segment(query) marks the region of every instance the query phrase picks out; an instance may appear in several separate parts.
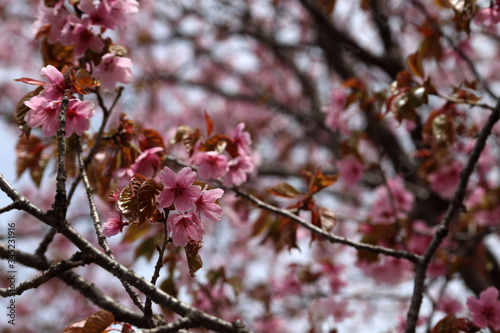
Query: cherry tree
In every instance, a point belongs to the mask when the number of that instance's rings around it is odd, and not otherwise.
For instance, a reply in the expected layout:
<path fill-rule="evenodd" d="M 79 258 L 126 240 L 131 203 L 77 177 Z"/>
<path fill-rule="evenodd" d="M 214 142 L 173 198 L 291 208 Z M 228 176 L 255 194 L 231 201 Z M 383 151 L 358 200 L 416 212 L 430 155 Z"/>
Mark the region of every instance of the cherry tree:
<path fill-rule="evenodd" d="M 0 251 L 5 315 L 1 322 L 6 331 L 123 332 L 334 332 L 338 331 L 453 332 L 496 332 L 500 330 L 500 264 L 498 236 L 500 231 L 500 168 L 498 78 L 500 4 L 496 1 L 450 0 L 373 0 L 351 1 L 319 0 L 154 1 L 146 0 L 47 0 L 0 3 L 3 32 L 0 38 L 0 61 L 3 73 L 0 111 L 15 140 L 15 180 L 0 174 L 0 188 L 8 201 L 2 209 Z"/>

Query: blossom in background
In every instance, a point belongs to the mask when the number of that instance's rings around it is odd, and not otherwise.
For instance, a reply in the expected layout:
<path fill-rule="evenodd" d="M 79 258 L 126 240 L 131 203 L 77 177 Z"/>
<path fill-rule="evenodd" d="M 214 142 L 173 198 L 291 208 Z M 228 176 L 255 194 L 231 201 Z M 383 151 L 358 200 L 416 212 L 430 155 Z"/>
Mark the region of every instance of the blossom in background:
<path fill-rule="evenodd" d="M 95 110 L 95 106 L 93 102 L 88 100 L 82 101 L 75 99 L 71 99 L 68 103 L 66 114 L 66 137 L 70 137 L 73 131 L 78 135 L 82 135 L 85 131 L 89 129 L 89 124 L 88 119 L 94 116 Z"/>
<path fill-rule="evenodd" d="M 476 25 L 481 25 L 483 24 L 488 25 L 492 25 L 496 24 L 500 22 L 500 2 L 499 0 L 495 0 L 490 7 L 489 7 L 479 10 L 477 14 L 476 13 L 475 21 L 474 21 Z"/>
<path fill-rule="evenodd" d="M 481 293 L 479 299 L 472 297 L 468 297 L 467 302 L 467 306 L 473 315 L 473 323 L 482 328 L 486 328 L 489 324 L 495 330 L 500 330 L 500 302 L 498 299 L 499 293 L 497 289 L 493 287 L 489 287 Z"/>
<path fill-rule="evenodd" d="M 180 170 L 177 175 L 169 168 L 165 167 L 159 174 L 159 178 L 164 185 L 164 190 L 158 195 L 158 203 L 160 208 L 165 208 L 169 207 L 173 204 L 178 211 L 188 211 L 194 207 L 194 203 L 198 198 L 202 189 L 198 186 L 192 185 L 196 177 L 196 173 L 191 168 L 187 167 Z"/>
<path fill-rule="evenodd" d="M 337 161 L 337 167 L 343 181 L 345 183 L 346 187 L 350 187 L 356 184 L 360 180 L 363 175 L 364 171 L 364 166 L 362 162 L 352 154 L 349 155 Z"/>
<path fill-rule="evenodd" d="M 333 131 L 341 131 L 345 135 L 349 134 L 349 128 L 345 119 L 344 110 L 347 98 L 346 90 L 342 89 L 333 89 L 331 92 L 331 100 L 330 105 L 323 110 L 326 114 L 325 125 Z"/>
<path fill-rule="evenodd" d="M 252 160 L 250 156 L 241 155 L 231 160 L 227 164 L 226 173 L 223 180 L 223 185 L 227 186 L 235 185 L 238 186 L 245 182 L 247 178 L 247 173 L 254 171 L 254 165 Z"/>
<path fill-rule="evenodd" d="M 137 0 L 102 0 L 107 2 L 111 9 L 111 15 L 115 20 L 119 28 L 123 29 L 127 27 L 128 21 L 127 17 L 138 12 L 139 10 L 139 4 Z"/>
<path fill-rule="evenodd" d="M 238 148 L 238 153 L 241 155 L 250 155 L 250 147 L 252 143 L 252 141 L 249 133 L 243 131 L 245 127 L 245 123 L 240 123 L 236 128 L 235 135 L 234 133 L 233 139 Z"/>
<path fill-rule="evenodd" d="M 442 166 L 440 169 L 432 173 L 428 176 L 428 180 L 430 184 L 431 190 L 438 194 L 440 196 L 445 199 L 451 199 L 457 189 L 460 178 L 460 174 L 462 167 L 460 163 L 456 161 L 450 164 Z"/>
<path fill-rule="evenodd" d="M 93 3 L 93 1 L 89 0 L 83 0 L 78 4 L 78 8 L 83 12 L 88 15 L 88 18 L 85 18 L 84 21 L 88 20 L 90 25 L 96 25 L 105 28 L 111 29 L 115 29 L 117 24 L 114 18 L 111 14 L 111 9 L 106 1 L 101 1 L 97 8 Z"/>
<path fill-rule="evenodd" d="M 227 159 L 225 155 L 220 154 L 214 151 L 208 152 L 198 152 L 195 157 L 194 162 L 198 167 L 198 172 L 199 176 L 205 179 L 214 178 L 212 179 L 217 179 L 223 176 L 226 170 L 227 163 Z"/>
<path fill-rule="evenodd" d="M 411 210 L 413 206 L 414 198 L 413 194 L 405 189 L 404 184 L 402 179 L 400 177 L 388 180 L 387 185 L 383 184 L 377 187 L 374 192 L 374 197 L 377 198 L 370 209 L 369 216 L 373 223 L 391 223 L 395 222 L 395 218 L 398 218 Z"/>
<path fill-rule="evenodd" d="M 157 154 L 165 149 L 161 147 L 154 147 L 148 149 L 143 152 L 136 158 L 134 163 L 130 167 L 132 175 L 135 174 L 140 174 L 148 178 L 153 177 L 160 168 L 161 164 L 160 158 Z"/>
<path fill-rule="evenodd" d="M 201 213 L 201 216 L 206 220 L 214 222 L 220 220 L 223 214 L 223 209 L 215 202 L 221 198 L 224 193 L 222 189 L 217 188 L 217 189 L 206 190 L 202 190 L 198 198 L 195 203 L 196 210 Z"/>
<path fill-rule="evenodd" d="M 132 63 L 131 59 L 117 56 L 114 52 L 103 55 L 100 65 L 95 67 L 93 74 L 96 78 L 100 80 L 101 84 L 101 89 L 104 91 L 114 91 L 116 82 L 127 83 L 131 82 L 132 78 L 132 73 L 130 67 L 132 67 Z"/>
<path fill-rule="evenodd" d="M 167 230 L 171 235 L 174 245 L 183 247 L 186 246 L 189 240 L 190 239 L 196 242 L 200 242 L 202 240 L 204 233 L 204 229 L 200 219 L 196 213 L 192 212 L 181 214 L 170 214 L 167 220 Z"/>
<path fill-rule="evenodd" d="M 74 58 L 77 59 L 81 58 L 85 53 L 89 49 L 97 53 L 101 52 L 105 45 L 101 38 L 92 32 L 89 27 L 89 23 L 73 16 L 70 16 L 67 23 L 61 33 L 61 44 L 66 45 L 75 45 L 74 54 Z"/>

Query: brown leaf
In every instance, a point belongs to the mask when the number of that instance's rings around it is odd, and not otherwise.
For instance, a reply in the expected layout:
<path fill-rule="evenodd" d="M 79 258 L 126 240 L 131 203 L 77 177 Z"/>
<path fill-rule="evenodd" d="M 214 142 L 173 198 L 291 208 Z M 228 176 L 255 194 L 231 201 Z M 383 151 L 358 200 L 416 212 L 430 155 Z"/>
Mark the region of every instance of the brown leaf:
<path fill-rule="evenodd" d="M 301 193 L 291 185 L 283 182 L 276 185 L 272 188 L 266 190 L 267 192 L 277 196 L 289 198 L 294 198 L 299 197 Z"/>
<path fill-rule="evenodd" d="M 194 245 L 188 242 L 187 246 L 184 247 L 187 258 L 189 271 L 191 276 L 194 277 L 197 270 L 198 271 L 203 265 L 203 263 L 201 258 L 198 253 L 202 246 L 199 244 Z"/>
<path fill-rule="evenodd" d="M 113 314 L 110 312 L 105 310 L 101 310 L 89 316 L 83 328 L 82 333 L 100 333 L 107 332 L 110 325 L 112 325 L 115 320 Z"/>
<path fill-rule="evenodd" d="M 143 137 L 139 140 L 139 144 L 142 151 L 144 151 L 151 148 L 157 147 L 161 147 L 165 149 L 163 138 L 158 132 L 152 129 L 144 129 L 142 133 Z"/>
<path fill-rule="evenodd" d="M 206 142 L 200 147 L 200 151 L 216 151 L 220 153 L 227 151 L 233 158 L 239 156 L 237 144 L 229 137 L 225 135 L 216 134 L 206 140 Z"/>
<path fill-rule="evenodd" d="M 423 79 L 424 79 L 425 75 L 425 73 L 422 62 L 422 55 L 418 49 L 415 53 L 411 54 L 407 57 L 406 63 L 410 70 L 413 74 L 418 76 Z"/>

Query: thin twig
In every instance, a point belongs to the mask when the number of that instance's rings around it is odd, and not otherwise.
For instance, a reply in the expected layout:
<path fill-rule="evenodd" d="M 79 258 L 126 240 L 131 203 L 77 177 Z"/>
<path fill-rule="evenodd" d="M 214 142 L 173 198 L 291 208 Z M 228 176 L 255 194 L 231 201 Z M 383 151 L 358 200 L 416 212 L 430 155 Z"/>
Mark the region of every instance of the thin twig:
<path fill-rule="evenodd" d="M 379 246 L 361 243 L 339 236 L 329 233 L 294 214 L 288 210 L 278 208 L 263 201 L 250 194 L 246 193 L 235 187 L 231 189 L 239 196 L 253 203 L 258 207 L 288 218 L 314 233 L 324 239 L 332 243 L 340 243 L 360 250 L 364 250 L 370 252 L 408 260 L 416 264 L 420 262 L 421 258 L 419 255 L 405 251 L 396 250 Z"/>
<path fill-rule="evenodd" d="M 70 270 L 73 268 L 85 265 L 88 261 L 80 259 L 76 260 L 74 258 L 81 257 L 81 253 L 77 253 L 67 260 L 62 260 L 57 263 L 52 265 L 40 275 L 37 276 L 29 280 L 20 283 L 17 287 L 13 288 L 0 288 L 0 296 L 7 297 L 17 295 L 21 295 L 25 291 L 37 288 L 44 283 L 66 271 Z"/>
<path fill-rule="evenodd" d="M 20 203 L 16 201 L 17 202 L 12 202 L 12 203 L 0 209 L 0 214 L 10 211 L 10 210 L 19 209 Z"/>
<path fill-rule="evenodd" d="M 50 229 L 44 237 L 42 241 L 39 245 L 36 251 L 35 250 L 35 255 L 40 256 L 38 257 L 43 257 L 49 245 L 52 241 L 56 233 L 56 231 L 54 228 L 50 228 Z"/>
<path fill-rule="evenodd" d="M 404 333 L 411 333 L 415 332 L 423 296 L 424 285 L 428 266 L 439 246 L 448 234 L 450 224 L 452 220 L 462 207 L 466 189 L 469 179 L 486 144 L 487 139 L 491 133 L 493 126 L 497 123 L 500 118 L 500 99 L 480 132 L 467 164 L 460 173 L 460 180 L 457 189 L 439 226 L 421 261 L 417 266 L 414 282 L 414 288 L 411 303 L 407 315 L 407 325 Z"/>

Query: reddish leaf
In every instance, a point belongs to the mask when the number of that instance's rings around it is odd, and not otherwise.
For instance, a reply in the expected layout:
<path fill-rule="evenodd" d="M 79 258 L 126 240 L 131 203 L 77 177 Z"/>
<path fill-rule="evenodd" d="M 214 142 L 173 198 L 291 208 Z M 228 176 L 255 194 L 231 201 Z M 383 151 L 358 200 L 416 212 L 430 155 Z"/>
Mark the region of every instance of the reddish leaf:
<path fill-rule="evenodd" d="M 212 134 L 213 128 L 213 123 L 211 119 L 206 111 L 206 109 L 204 112 L 206 124 L 207 126 L 207 136 L 210 136 Z"/>
<path fill-rule="evenodd" d="M 229 137 L 225 135 L 216 134 L 209 138 L 207 140 L 200 148 L 200 151 L 216 151 L 221 153 L 226 150 L 232 157 L 236 157 L 239 155 L 238 150 L 237 144 Z"/>
<path fill-rule="evenodd" d="M 151 148 L 157 147 L 161 147 L 165 149 L 163 138 L 158 132 L 152 129 L 144 129 L 142 133 L 143 137 L 139 140 L 139 144 L 142 151 L 144 151 Z"/>
<path fill-rule="evenodd" d="M 121 191 L 117 205 L 121 213 L 127 218 L 129 222 L 134 222 L 139 219 L 139 227 L 148 220 L 150 220 L 156 215 L 157 197 L 164 187 L 161 183 L 157 183 L 154 179 L 148 179 L 141 175 L 137 174 L 132 177 L 128 186 Z"/>
<path fill-rule="evenodd" d="M 411 54 L 407 57 L 406 63 L 410 70 L 413 74 L 418 76 L 423 79 L 425 76 L 425 74 L 422 62 L 422 55 L 418 49 L 415 53 Z"/>
<path fill-rule="evenodd" d="M 431 333 L 455 333 L 466 332 L 470 333 L 479 332 L 480 328 L 473 324 L 470 320 L 463 318 L 456 318 L 456 315 L 450 314 L 438 322 L 434 328 L 432 329 Z"/>
<path fill-rule="evenodd" d="M 301 193 L 291 185 L 287 183 L 280 183 L 276 185 L 273 188 L 267 189 L 267 192 L 277 196 L 289 198 L 294 198 L 299 197 Z"/>
<path fill-rule="evenodd" d="M 64 329 L 62 333 L 82 333 L 84 325 L 85 325 L 86 321 L 86 319 L 82 320 L 80 320 L 73 323 L 69 325 Z"/>
<path fill-rule="evenodd" d="M 338 179 L 338 175 L 323 175 L 319 167 L 315 175 L 307 171 L 301 172 L 308 182 L 309 192 L 312 195 L 329 186 L 334 184 Z"/>
<path fill-rule="evenodd" d="M 45 66 L 52 65 L 61 70 L 64 66 L 73 64 L 73 55 L 75 46 L 64 46 L 58 42 L 54 44 L 48 43 L 46 38 L 42 39 L 41 52 L 43 60 Z"/>
<path fill-rule="evenodd" d="M 101 310 L 93 314 L 88 317 L 83 329 L 81 333 L 100 333 L 107 332 L 110 325 L 112 325 L 115 320 L 113 314 L 110 312 L 105 310 Z"/>

